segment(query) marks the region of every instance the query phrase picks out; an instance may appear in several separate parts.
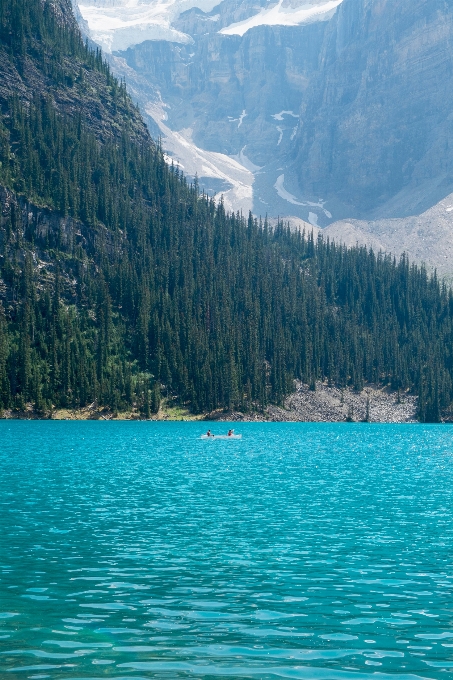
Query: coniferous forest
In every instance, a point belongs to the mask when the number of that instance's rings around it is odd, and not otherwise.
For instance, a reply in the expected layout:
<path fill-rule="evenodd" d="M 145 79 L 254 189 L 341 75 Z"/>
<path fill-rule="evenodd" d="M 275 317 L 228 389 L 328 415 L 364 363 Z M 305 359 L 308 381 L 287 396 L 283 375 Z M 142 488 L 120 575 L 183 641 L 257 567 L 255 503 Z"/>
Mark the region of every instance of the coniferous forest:
<path fill-rule="evenodd" d="M 266 221 L 228 213 L 165 162 L 159 145 L 150 139 L 124 87 L 112 75 L 101 55 L 84 44 L 65 0 L 43 3 L 39 0 L 0 0 L 0 106 L 0 187 L 0 408 L 22 408 L 30 401 L 43 414 L 55 407 L 80 407 L 96 401 L 118 411 L 137 404 L 145 416 L 158 410 L 161 395 L 170 396 L 197 413 L 220 408 L 245 410 L 282 402 L 296 378 L 314 386 L 316 379 L 360 390 L 368 381 L 418 393 L 420 420 L 437 422 L 453 400 L 453 293 L 422 267 L 359 247 L 350 249 L 304 234 L 290 232 L 283 223 L 271 230 Z"/>

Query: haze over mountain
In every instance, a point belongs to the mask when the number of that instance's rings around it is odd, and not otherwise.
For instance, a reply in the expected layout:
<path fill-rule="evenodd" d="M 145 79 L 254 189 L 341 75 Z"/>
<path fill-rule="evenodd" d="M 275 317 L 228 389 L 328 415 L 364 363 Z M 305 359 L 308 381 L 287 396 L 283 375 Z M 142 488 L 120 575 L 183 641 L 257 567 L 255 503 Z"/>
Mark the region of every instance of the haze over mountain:
<path fill-rule="evenodd" d="M 190 177 L 197 172 L 201 185 L 219 195 L 223 192 L 228 207 L 273 215 L 293 215 L 321 228 L 339 219 L 400 218 L 424 212 L 453 192 L 451 129 L 453 9 L 445 0 L 402 0 L 397 3 L 378 0 L 287 0 L 269 2 L 197 0 L 160 2 L 153 0 L 84 0 L 78 3 L 86 32 L 111 54 L 114 70 L 127 78 L 128 87 L 141 106 L 152 132 L 162 134 L 164 146 Z M 383 247 L 395 250 L 398 241 L 390 239 Z"/>
<path fill-rule="evenodd" d="M 401 0 L 394 2 L 383 0 L 345 0 L 327 28 L 319 60 L 319 77 L 312 78 L 301 109 L 303 123 L 295 139 L 296 163 L 300 186 L 316 196 L 321 191 L 325 197 L 342 205 L 341 212 L 350 216 L 397 217 L 423 212 L 453 191 L 452 105 L 453 101 L 453 5 L 445 0 Z"/>
<path fill-rule="evenodd" d="M 328 221 L 329 212 L 318 199 L 313 206 L 300 202 L 295 173 L 285 174 L 288 152 L 293 151 L 303 93 L 317 67 L 326 29 L 339 4 L 339 0 L 260 2 L 225 0 L 216 6 L 194 0 L 189 3 L 159 3 L 150 0 L 140 3 L 122 0 L 107 3 L 103 0 L 91 0 L 90 5 L 80 3 L 80 11 L 91 38 L 108 50 L 113 50 L 112 64 L 117 73 L 126 77 L 129 89 L 140 104 L 152 132 L 162 134 L 164 146 L 189 175 L 198 174 L 201 185 L 219 195 L 223 192 L 226 206 L 232 209 L 252 210 L 257 214 L 294 214 L 317 223 L 316 210 Z"/>

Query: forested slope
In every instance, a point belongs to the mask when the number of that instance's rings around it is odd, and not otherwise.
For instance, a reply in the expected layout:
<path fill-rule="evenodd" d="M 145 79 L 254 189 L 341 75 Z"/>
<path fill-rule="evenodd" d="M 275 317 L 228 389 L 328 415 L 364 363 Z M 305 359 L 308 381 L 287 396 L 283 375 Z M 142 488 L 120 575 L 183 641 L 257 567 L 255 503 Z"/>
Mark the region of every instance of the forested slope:
<path fill-rule="evenodd" d="M 45 414 L 54 406 L 80 407 L 95 400 L 116 410 L 136 405 L 147 415 L 157 408 L 161 389 L 197 412 L 223 407 L 245 409 L 280 401 L 291 390 L 294 377 L 313 384 L 317 378 L 360 389 L 366 381 L 390 383 L 394 388 L 413 389 L 420 393 L 420 419 L 437 421 L 452 399 L 453 296 L 433 278 L 429 278 L 424 270 L 359 248 L 350 250 L 291 232 L 281 225 L 272 231 L 252 218 L 226 214 L 222 204 L 216 205 L 165 163 L 159 147 L 151 141 L 124 88 L 110 74 L 100 55 L 90 51 L 82 42 L 65 0 L 56 5 L 32 0 L 0 2 L 0 66 L 13 86 L 0 88 L 0 175 L 2 215 L 0 221 L 0 408 L 21 408 L 29 401 Z"/>

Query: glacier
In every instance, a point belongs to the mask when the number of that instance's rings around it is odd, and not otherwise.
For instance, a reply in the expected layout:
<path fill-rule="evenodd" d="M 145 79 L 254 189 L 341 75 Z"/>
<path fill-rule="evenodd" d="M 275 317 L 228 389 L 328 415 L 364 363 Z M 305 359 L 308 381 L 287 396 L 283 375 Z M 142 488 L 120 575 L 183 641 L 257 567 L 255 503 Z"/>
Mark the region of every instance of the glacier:
<path fill-rule="evenodd" d="M 198 176 L 200 187 L 218 199 L 222 196 L 226 209 L 237 211 L 287 215 L 289 210 L 305 220 L 309 218 L 309 196 L 298 197 L 297 186 L 280 187 L 279 176 L 286 171 L 287 183 L 294 174 L 285 158 L 298 129 L 301 97 L 310 73 L 314 67 L 326 24 L 343 0 L 221 0 L 127 0 L 72 0 L 81 27 L 85 34 L 104 50 L 116 75 L 126 78 L 129 91 L 140 107 L 153 135 L 161 137 L 168 162 L 177 165 L 189 179 Z M 259 65 L 262 58 L 274 64 L 263 83 Z M 261 30 L 274 33 L 276 39 L 262 44 Z M 320 219 L 327 217 L 327 211 L 320 206 Z M 294 31 L 304 31 L 302 40 Z M 294 193 L 289 201 L 289 187 Z"/>
<path fill-rule="evenodd" d="M 286 0 L 280 0 L 277 4 L 267 7 L 257 14 L 249 18 L 239 22 L 234 23 L 229 26 L 222 28 L 219 32 L 224 35 L 238 35 L 242 37 L 248 30 L 261 26 L 296 26 L 313 21 L 329 20 L 337 8 L 344 0 L 314 1 L 295 6 Z"/>
<path fill-rule="evenodd" d="M 174 28 L 171 23 L 183 12 L 195 7 L 205 12 L 209 12 L 218 4 L 217 0 L 114 0 L 107 2 L 103 0 L 91 0 L 90 4 L 77 3 L 82 18 L 87 23 L 91 39 L 98 44 L 107 52 L 120 51 L 149 40 L 165 40 L 178 43 L 190 43 L 194 41 L 191 36 Z"/>
<path fill-rule="evenodd" d="M 92 0 L 88 3 L 74 1 L 89 29 L 90 37 L 107 52 L 121 51 L 149 40 L 163 40 L 179 43 L 190 43 L 194 41 L 190 35 L 175 28 L 172 24 L 183 12 L 195 8 L 207 14 L 223 3 L 216 0 Z M 295 26 L 315 21 L 324 21 L 329 19 L 343 0 L 280 0 L 276 3 L 271 1 L 268 6 L 245 20 L 233 23 L 218 32 L 223 35 L 243 35 L 252 28 L 265 25 Z M 209 17 L 214 22 L 219 16 Z"/>

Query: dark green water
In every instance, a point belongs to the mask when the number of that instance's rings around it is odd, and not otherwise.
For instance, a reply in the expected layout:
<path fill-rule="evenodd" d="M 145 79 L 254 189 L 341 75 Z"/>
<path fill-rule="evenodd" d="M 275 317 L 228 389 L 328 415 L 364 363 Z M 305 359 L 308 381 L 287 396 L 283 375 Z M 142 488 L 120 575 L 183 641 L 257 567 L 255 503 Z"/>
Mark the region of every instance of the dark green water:
<path fill-rule="evenodd" d="M 319 680 L 453 678 L 453 428 L 446 426 L 287 424 L 241 424 L 242 441 L 202 441 L 198 438 L 206 425 L 194 423 L 0 422 L 0 676 L 3 680 L 101 678 L 297 678 Z M 212 430 L 225 433 L 228 424 L 216 424 Z"/>

